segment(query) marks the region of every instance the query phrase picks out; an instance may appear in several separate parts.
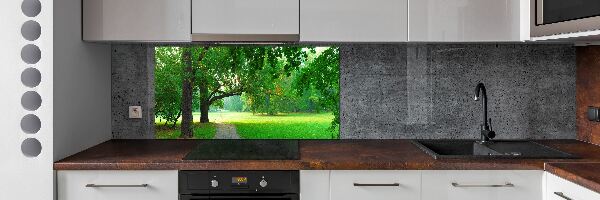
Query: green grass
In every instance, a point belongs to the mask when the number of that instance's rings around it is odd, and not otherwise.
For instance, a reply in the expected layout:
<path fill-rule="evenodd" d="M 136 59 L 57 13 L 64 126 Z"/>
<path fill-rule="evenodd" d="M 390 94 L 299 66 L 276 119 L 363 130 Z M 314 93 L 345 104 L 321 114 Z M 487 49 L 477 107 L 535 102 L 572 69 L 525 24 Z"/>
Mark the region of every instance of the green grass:
<path fill-rule="evenodd" d="M 339 138 L 339 129 L 331 130 L 330 127 L 333 116 L 331 113 L 321 113 L 317 114 L 311 113 L 298 113 L 280 114 L 275 116 L 261 115 L 255 115 L 245 112 L 211 112 L 208 117 L 212 123 L 224 123 L 236 125 L 237 132 L 243 139 L 335 139 Z M 216 130 L 215 125 L 212 124 L 208 126 L 197 127 L 194 134 L 195 138 L 212 138 Z M 157 138 L 176 138 L 180 135 L 179 130 L 171 130 L 165 129 L 159 130 L 157 127 Z M 194 122 L 199 121 L 199 113 L 194 113 Z M 157 124 L 161 124 L 160 120 L 156 119 Z M 198 137 L 196 132 L 201 132 Z"/>
<path fill-rule="evenodd" d="M 179 125 L 178 124 L 175 128 L 171 128 L 171 126 L 164 125 L 164 123 L 162 124 L 158 124 L 154 127 L 156 127 L 156 139 L 176 139 L 180 137 L 181 133 Z M 202 124 L 198 123 L 194 123 L 194 138 L 201 139 L 210 139 L 214 137 L 216 132 L 216 127 L 214 123 Z"/>

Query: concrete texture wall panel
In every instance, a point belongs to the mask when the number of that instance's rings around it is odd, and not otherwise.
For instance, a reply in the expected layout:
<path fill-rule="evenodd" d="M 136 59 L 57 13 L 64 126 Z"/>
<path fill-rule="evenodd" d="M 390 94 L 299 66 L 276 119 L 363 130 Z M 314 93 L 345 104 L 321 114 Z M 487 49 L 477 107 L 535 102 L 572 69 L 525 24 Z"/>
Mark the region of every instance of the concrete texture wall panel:
<path fill-rule="evenodd" d="M 347 139 L 370 138 L 383 138 L 474 139 L 479 137 L 479 126 L 482 122 L 481 111 L 481 103 L 473 100 L 475 86 L 479 82 L 485 83 L 488 89 L 489 105 L 489 116 L 500 139 L 549 138 L 575 138 L 575 48 L 566 45 L 478 44 L 411 44 L 407 45 L 353 45 L 341 47 L 341 137 Z"/>
<path fill-rule="evenodd" d="M 114 139 L 149 139 L 154 138 L 154 53 L 152 45 L 142 44 L 144 45 L 137 44 L 133 45 L 112 45 L 112 133 Z M 142 106 L 142 119 L 129 119 L 128 110 L 129 106 Z"/>

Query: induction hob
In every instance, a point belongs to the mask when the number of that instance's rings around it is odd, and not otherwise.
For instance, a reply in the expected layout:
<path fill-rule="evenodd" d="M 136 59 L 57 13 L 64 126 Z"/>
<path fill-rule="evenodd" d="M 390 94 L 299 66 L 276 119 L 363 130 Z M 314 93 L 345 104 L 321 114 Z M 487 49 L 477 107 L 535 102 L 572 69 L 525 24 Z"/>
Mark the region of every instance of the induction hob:
<path fill-rule="evenodd" d="M 298 140 L 243 140 L 231 139 L 213 140 L 200 140 L 197 146 L 182 159 L 185 160 L 299 160 Z"/>

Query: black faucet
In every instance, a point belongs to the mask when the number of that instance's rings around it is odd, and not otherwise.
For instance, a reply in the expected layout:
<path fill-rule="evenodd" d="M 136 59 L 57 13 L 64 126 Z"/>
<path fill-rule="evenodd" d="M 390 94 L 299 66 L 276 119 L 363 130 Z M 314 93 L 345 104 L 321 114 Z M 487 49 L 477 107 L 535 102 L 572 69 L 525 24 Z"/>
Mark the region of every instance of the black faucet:
<path fill-rule="evenodd" d="M 489 119 L 489 123 L 488 125 L 487 108 L 487 96 L 485 87 L 483 83 L 479 83 L 476 87 L 474 100 L 479 102 L 480 98 L 480 92 L 483 99 L 482 101 L 483 113 L 483 122 L 481 125 L 481 143 L 486 143 L 488 142 L 495 137 L 496 133 L 492 130 L 491 123 L 491 118 Z"/>

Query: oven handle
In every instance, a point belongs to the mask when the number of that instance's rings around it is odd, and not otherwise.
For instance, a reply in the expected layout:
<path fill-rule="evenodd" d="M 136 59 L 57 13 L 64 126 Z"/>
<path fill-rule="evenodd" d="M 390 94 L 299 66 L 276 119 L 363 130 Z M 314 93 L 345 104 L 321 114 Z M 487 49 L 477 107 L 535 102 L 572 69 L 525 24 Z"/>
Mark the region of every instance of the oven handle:
<path fill-rule="evenodd" d="M 257 195 L 251 194 L 245 195 L 241 195 L 237 194 L 239 195 L 233 195 L 229 196 L 223 195 L 207 195 L 203 196 L 189 195 L 180 195 L 180 200 L 201 200 L 214 199 L 219 200 L 238 199 L 246 199 L 250 200 L 255 199 L 284 199 L 295 200 L 299 200 L 297 194 L 272 195 Z"/>

